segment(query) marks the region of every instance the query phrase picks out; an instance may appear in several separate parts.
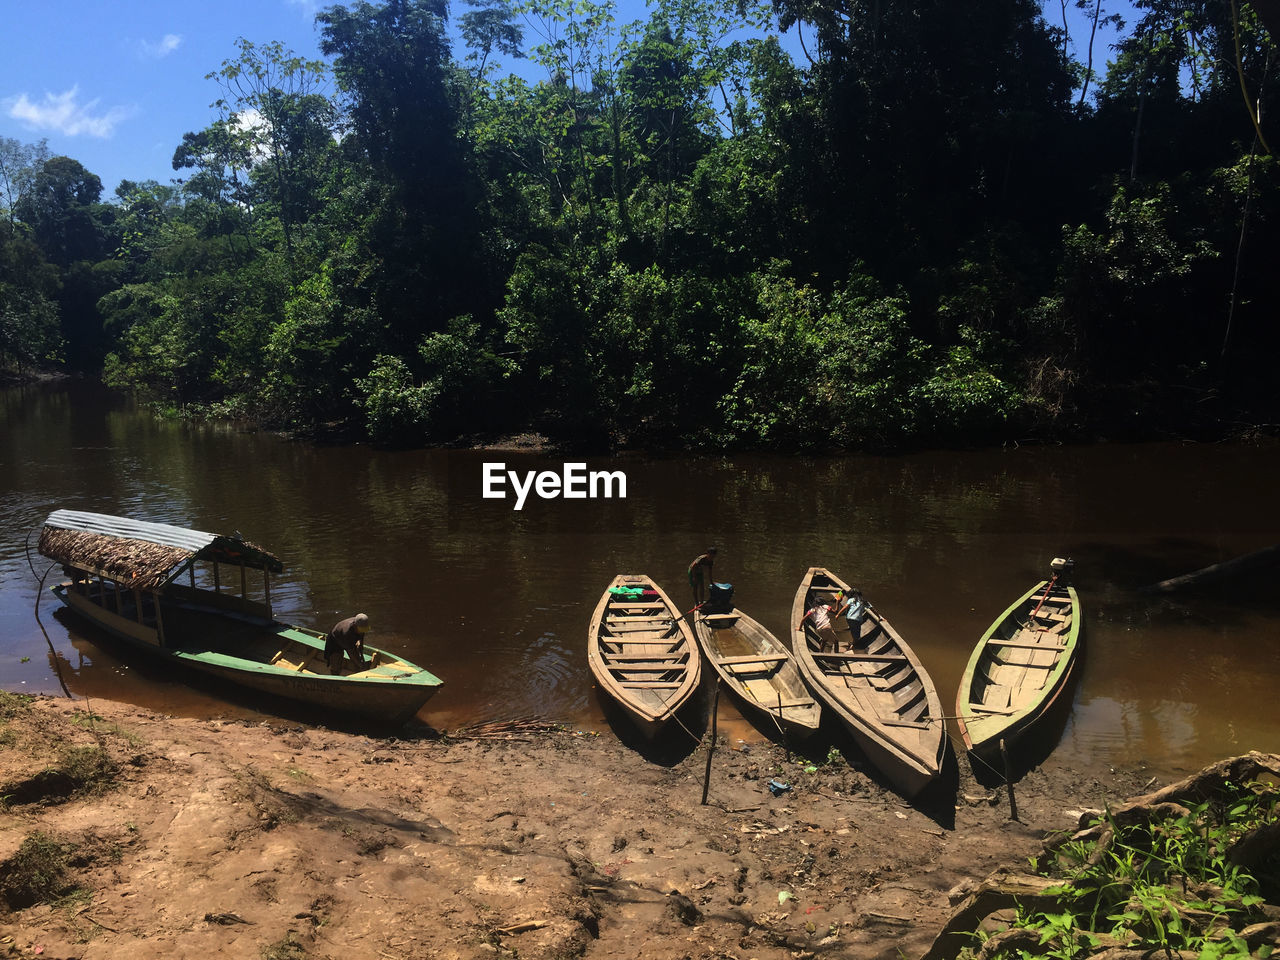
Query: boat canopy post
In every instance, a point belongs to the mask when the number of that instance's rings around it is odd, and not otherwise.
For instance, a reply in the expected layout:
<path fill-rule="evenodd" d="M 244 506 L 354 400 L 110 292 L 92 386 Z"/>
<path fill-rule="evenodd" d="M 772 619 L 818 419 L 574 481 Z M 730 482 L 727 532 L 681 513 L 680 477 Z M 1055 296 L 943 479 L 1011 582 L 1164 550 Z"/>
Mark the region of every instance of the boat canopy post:
<path fill-rule="evenodd" d="M 270 585 L 270 572 L 264 566 L 263 570 L 264 580 L 264 585 L 265 603 L 268 619 L 274 619 L 271 602 Z"/>
<path fill-rule="evenodd" d="M 213 562 L 214 586 L 214 591 L 215 595 L 220 595 L 220 589 L 221 585 L 220 578 L 220 566 L 216 558 Z"/>
<path fill-rule="evenodd" d="M 152 593 L 155 607 L 157 645 L 164 650 L 167 646 L 161 610 L 160 595 L 158 591 Z"/>
<path fill-rule="evenodd" d="M 240 566 L 240 582 L 241 598 L 243 602 L 248 602 L 247 579 L 247 573 L 246 568 L 242 563 Z"/>

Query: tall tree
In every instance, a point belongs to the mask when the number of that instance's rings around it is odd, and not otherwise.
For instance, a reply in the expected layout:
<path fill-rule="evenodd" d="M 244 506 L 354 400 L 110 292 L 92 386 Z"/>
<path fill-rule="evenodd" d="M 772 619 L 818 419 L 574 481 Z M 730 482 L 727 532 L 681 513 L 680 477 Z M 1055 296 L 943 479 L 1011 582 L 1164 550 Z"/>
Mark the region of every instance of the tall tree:
<path fill-rule="evenodd" d="M 391 0 L 377 5 L 362 1 L 351 7 L 333 6 L 319 13 L 322 52 L 333 57 L 336 80 L 349 97 L 355 144 L 390 190 L 370 228 L 369 241 L 385 267 L 379 294 L 382 309 L 411 346 L 423 332 L 443 330 L 450 318 L 473 309 L 479 284 L 477 207 L 479 192 L 459 134 L 457 100 L 446 28 L 447 6 L 444 0 Z"/>
<path fill-rule="evenodd" d="M 101 257 L 103 236 L 96 208 L 102 194 L 102 184 L 98 176 L 88 171 L 75 159 L 58 155 L 46 161 L 32 179 L 30 187 L 19 199 L 15 209 L 18 218 L 30 228 L 34 238 L 51 262 L 64 267 L 76 261 L 95 261 Z"/>
<path fill-rule="evenodd" d="M 0 207 L 12 227 L 17 221 L 16 207 L 23 194 L 29 190 L 37 173 L 49 158 L 47 142 L 43 140 L 36 144 L 25 144 L 12 138 L 0 137 Z"/>
<path fill-rule="evenodd" d="M 207 76 L 218 83 L 225 95 L 212 105 L 223 113 L 223 121 L 232 122 L 245 140 L 249 162 L 267 169 L 269 175 L 259 178 L 266 182 L 280 219 L 286 256 L 292 274 L 294 263 L 294 230 L 304 217 L 308 197 L 315 195 L 307 176 L 314 176 L 316 152 L 332 141 L 335 112 L 323 92 L 328 79 L 328 67 L 323 61 L 301 58 L 277 41 L 259 45 L 240 37 L 238 57 L 224 61 L 220 69 Z"/>
<path fill-rule="evenodd" d="M 865 0 L 777 0 L 782 27 L 807 23 L 818 37 L 811 72 L 826 149 L 811 158 L 807 179 L 812 189 L 805 205 L 824 219 L 825 239 L 819 249 L 853 253 L 905 280 L 923 267 L 937 265 L 991 219 L 1022 218 L 1041 209 L 1030 198 L 1042 194 L 1045 161 L 1060 140 L 1072 84 L 1064 57 L 1035 0 L 996 0 L 976 5 L 934 0 L 924 3 Z M 836 263 L 818 261 L 819 268 L 841 276 L 848 270 L 848 256 Z"/>

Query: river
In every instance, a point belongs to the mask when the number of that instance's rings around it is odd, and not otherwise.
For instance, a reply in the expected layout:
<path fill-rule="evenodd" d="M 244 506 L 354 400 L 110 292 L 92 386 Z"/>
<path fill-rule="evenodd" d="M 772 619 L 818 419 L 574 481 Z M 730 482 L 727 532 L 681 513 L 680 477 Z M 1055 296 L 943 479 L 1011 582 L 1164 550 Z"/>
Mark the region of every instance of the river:
<path fill-rule="evenodd" d="M 252 715 L 134 661 L 59 610 L 51 595 L 36 603 L 48 561 L 34 553 L 39 526 L 49 511 L 64 508 L 104 512 L 223 533 L 237 532 L 282 557 L 287 569 L 271 590 L 278 617 L 324 630 L 357 610 L 371 616 L 375 644 L 402 652 L 446 680 L 423 715 L 438 728 L 534 713 L 596 730 L 606 725 L 586 661 L 587 622 L 603 588 L 619 572 L 648 573 L 682 604 L 689 595 L 684 566 L 711 543 L 719 547 L 715 579 L 734 583 L 737 604 L 784 637 L 795 587 L 808 566 L 825 565 L 857 585 L 918 651 L 949 713 L 971 646 L 1004 607 L 1046 574 L 1052 556 L 1071 556 L 1085 617 L 1086 656 L 1059 749 L 1096 761 L 1179 770 L 1250 749 L 1280 751 L 1280 598 L 1275 571 L 1226 588 L 1162 598 L 1141 594 L 1141 585 L 1280 542 L 1280 444 L 1105 444 L 822 458 L 751 455 L 626 455 L 586 458 L 586 470 L 624 473 L 627 496 L 514 500 L 483 497 L 485 464 L 559 474 L 570 457 L 513 451 L 413 450 L 310 444 L 231 426 L 161 422 L 128 400 L 82 382 L 6 388 L 0 394 L 0 689 L 60 693 L 55 657 L 74 695 L 118 699 L 185 716 Z M 731 736 L 750 737 L 752 729 L 722 697 L 719 720 Z"/>

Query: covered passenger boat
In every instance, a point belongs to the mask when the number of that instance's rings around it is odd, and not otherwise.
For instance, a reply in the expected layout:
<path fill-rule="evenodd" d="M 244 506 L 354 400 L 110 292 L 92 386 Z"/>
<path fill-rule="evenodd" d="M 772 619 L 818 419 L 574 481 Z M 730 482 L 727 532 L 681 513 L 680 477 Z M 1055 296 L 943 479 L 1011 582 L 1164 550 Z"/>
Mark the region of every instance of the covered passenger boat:
<path fill-rule="evenodd" d="M 39 553 L 61 564 L 66 578 L 52 590 L 71 610 L 153 658 L 178 664 L 240 686 L 346 715 L 398 726 L 413 717 L 443 682 L 428 671 L 393 653 L 366 645 L 364 670 L 331 672 L 324 659 L 325 634 L 274 619 L 271 602 L 271 577 L 284 569 L 278 557 L 236 535 L 228 536 L 103 514 L 58 510 L 48 516 L 39 537 Z"/>

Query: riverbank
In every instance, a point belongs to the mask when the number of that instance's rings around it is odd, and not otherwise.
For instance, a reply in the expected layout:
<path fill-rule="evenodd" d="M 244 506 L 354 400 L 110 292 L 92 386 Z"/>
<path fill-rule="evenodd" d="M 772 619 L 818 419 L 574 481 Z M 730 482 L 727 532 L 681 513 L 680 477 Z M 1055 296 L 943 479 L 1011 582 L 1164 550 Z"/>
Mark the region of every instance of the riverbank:
<path fill-rule="evenodd" d="M 305 444 L 349 446 L 367 445 L 386 450 L 460 450 L 557 455 L 610 455 L 629 454 L 710 456 L 740 453 L 765 453 L 793 456 L 899 455 L 942 450 L 1012 449 L 1022 446 L 1088 445 L 1162 442 L 1251 445 L 1280 438 L 1275 410 L 1255 404 L 1225 405 L 1215 391 L 1157 385 L 1148 381 L 1100 383 L 1079 387 L 1077 402 L 1048 413 L 1039 406 L 1019 417 L 1002 418 L 987 429 L 902 437 L 890 443 L 863 437 L 857 443 L 839 443 L 822 433 L 818 442 L 809 431 L 796 437 L 749 441 L 717 439 L 706 433 L 682 438 L 668 431 L 656 436 L 631 436 L 619 431 L 564 432 L 555 420 L 537 424 L 509 423 L 479 433 L 468 429 L 413 442 L 388 442 L 369 436 L 366 423 L 357 416 L 303 424 L 293 422 L 242 397 L 231 396 L 215 403 L 193 402 L 178 405 L 140 389 L 129 390 L 104 384 L 99 377 L 58 367 L 17 370 L 0 366 L 0 388 L 82 380 L 120 398 L 129 398 L 159 421 L 228 425 L 246 431 L 258 431 Z"/>
<path fill-rule="evenodd" d="M 1017 784 L 1018 823 L 1011 820 L 1006 794 L 974 782 L 964 760 L 944 790 L 911 806 L 839 757 L 790 757 L 776 744 L 723 745 L 713 754 L 708 804 L 702 804 L 705 745 L 647 757 L 620 742 L 611 730 L 554 729 L 537 723 L 474 727 L 444 737 L 423 726 L 391 741 L 277 721 L 206 721 L 169 717 L 124 704 L 6 696 L 0 722 L 0 760 L 8 806 L 1 814 L 0 956 L 125 958 L 144 950 L 173 958 L 225 953 L 245 957 L 442 958 L 687 957 L 920 956 L 949 917 L 954 897 L 999 866 L 1023 866 L 1048 832 L 1073 828 L 1082 810 L 1145 791 L 1157 781 L 1144 769 L 1074 769 L 1049 759 Z M 772 779 L 791 787 L 776 796 L 767 787 Z M 16 879 L 30 874 L 41 882 L 23 888 Z"/>

